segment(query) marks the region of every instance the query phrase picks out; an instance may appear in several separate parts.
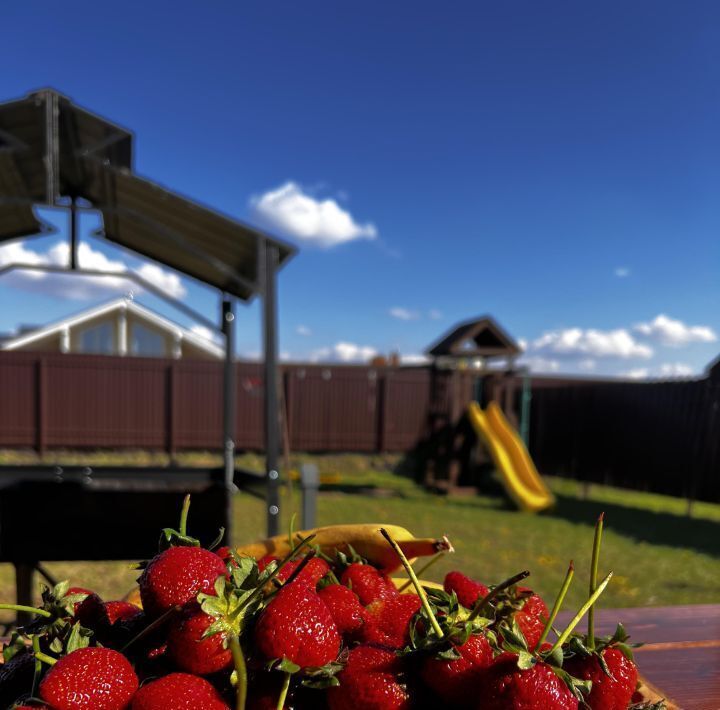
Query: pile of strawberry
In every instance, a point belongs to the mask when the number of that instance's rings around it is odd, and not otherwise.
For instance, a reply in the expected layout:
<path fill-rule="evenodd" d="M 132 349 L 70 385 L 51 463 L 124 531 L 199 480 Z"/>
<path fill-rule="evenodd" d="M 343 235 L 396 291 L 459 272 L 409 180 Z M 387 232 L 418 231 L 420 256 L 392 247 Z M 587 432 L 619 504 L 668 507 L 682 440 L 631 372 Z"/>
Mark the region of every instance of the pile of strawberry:
<path fill-rule="evenodd" d="M 93 591 L 61 584 L 45 592 L 32 624 L 16 630 L 4 650 L 5 663 L 0 667 L 0 707 L 60 710 L 199 710 L 321 708 L 332 710 L 399 710 L 408 708 L 555 709 L 626 710 L 650 705 L 634 704 L 638 674 L 622 627 L 609 639 L 573 633 L 574 626 L 600 595 L 609 578 L 597 585 L 573 623 L 561 632 L 554 632 L 553 622 L 573 574 L 572 565 L 552 612 L 538 595 L 521 584 L 526 572 L 490 588 L 455 571 L 446 575 L 443 587 L 420 584 L 399 547 L 387 536 L 411 578 L 397 583 L 357 555 L 313 549 L 311 535 L 299 541 L 285 559 L 241 557 L 228 548 L 206 549 L 186 534 L 184 522 L 179 531 L 163 530 L 160 552 L 145 564 L 138 582 L 142 607 L 125 601 L 104 601 Z"/>

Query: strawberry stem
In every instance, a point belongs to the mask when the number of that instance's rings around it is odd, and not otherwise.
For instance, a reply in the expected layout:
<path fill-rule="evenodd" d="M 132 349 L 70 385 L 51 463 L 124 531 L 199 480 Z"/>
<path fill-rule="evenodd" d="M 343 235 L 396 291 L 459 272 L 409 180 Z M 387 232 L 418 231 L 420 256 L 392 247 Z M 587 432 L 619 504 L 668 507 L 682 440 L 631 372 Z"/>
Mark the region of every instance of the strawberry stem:
<path fill-rule="evenodd" d="M 42 662 L 37 656 L 40 651 L 40 640 L 38 635 L 32 635 L 32 649 L 35 655 L 34 672 L 31 692 L 31 696 L 35 697 L 37 690 L 41 672 L 42 672 Z"/>
<path fill-rule="evenodd" d="M 53 614 L 45 610 L 29 606 L 22 605 L 4 604 L 0 604 L 0 610 L 11 610 L 21 612 L 25 612 L 39 615 L 48 618 L 52 618 Z"/>
<path fill-rule="evenodd" d="M 441 551 L 435 555 L 423 566 L 415 573 L 418 578 L 423 574 L 440 559 L 447 553 L 445 551 Z M 412 584 L 412 580 L 408 579 L 403 585 L 398 588 L 398 592 L 402 592 Z"/>
<path fill-rule="evenodd" d="M 122 647 L 121 651 L 124 652 L 132 645 L 166 622 L 168 618 L 182 611 L 182 606 L 176 605 L 165 612 L 143 629 L 135 636 L 131 639 Z"/>
<path fill-rule="evenodd" d="M 500 592 L 526 578 L 530 575 L 529 571 L 525 570 L 502 582 L 476 603 L 467 621 L 470 622 L 479 616 L 482 611 L 486 608 L 488 604 L 498 596 Z"/>
<path fill-rule="evenodd" d="M 426 615 L 435 633 L 439 639 L 444 639 L 444 633 L 437 621 L 428 602 L 427 596 L 418 579 L 413 569 L 399 545 L 394 541 L 383 527 L 379 530 L 399 557 L 420 599 Z"/>
<path fill-rule="evenodd" d="M 37 651 L 35 653 L 35 658 L 51 666 L 55 665 L 57 662 L 59 660 L 41 652 Z"/>
<path fill-rule="evenodd" d="M 590 597 L 581 608 L 558 638 L 552 648 L 547 655 L 552 655 L 556 650 L 562 646 L 585 614 L 600 596 L 609 582 L 613 575 L 611 571 L 598 586 Z"/>
<path fill-rule="evenodd" d="M 574 564 L 571 559 L 564 581 L 556 598 L 550 614 L 534 650 L 540 649 L 545 641 L 565 599 L 574 575 Z"/>
<path fill-rule="evenodd" d="M 188 493 L 184 498 L 181 513 L 179 529 L 180 535 L 184 538 L 187 534 L 187 526 L 188 516 L 190 505 L 191 496 Z"/>
<path fill-rule="evenodd" d="M 598 571 L 600 547 L 603 529 L 604 513 L 601 513 L 596 523 L 593 544 L 589 588 L 589 595 L 592 595 L 596 588 Z M 594 608 L 590 607 L 588 614 L 588 624 L 587 645 L 590 650 L 594 650 L 595 644 L 594 613 Z"/>
<path fill-rule="evenodd" d="M 275 710 L 283 710 L 288 692 L 289 687 L 291 679 L 291 674 L 285 671 L 284 676 L 283 683 L 277 705 Z"/>
<path fill-rule="evenodd" d="M 232 634 L 229 638 L 229 643 L 232 655 L 237 678 L 236 705 L 236 710 L 245 710 L 247 695 L 248 680 L 246 663 L 238 635 Z"/>

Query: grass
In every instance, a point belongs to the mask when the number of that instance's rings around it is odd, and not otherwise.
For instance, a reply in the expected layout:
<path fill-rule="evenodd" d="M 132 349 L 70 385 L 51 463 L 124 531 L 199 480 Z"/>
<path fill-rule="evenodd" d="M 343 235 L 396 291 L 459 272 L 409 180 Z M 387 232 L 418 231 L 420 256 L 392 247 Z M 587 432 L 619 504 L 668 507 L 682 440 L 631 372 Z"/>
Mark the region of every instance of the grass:
<path fill-rule="evenodd" d="M 318 500 L 318 523 L 390 522 L 408 527 L 418 536 L 449 535 L 457 552 L 433 567 L 428 577 L 439 581 L 449 569 L 459 569 L 483 581 L 495 583 L 525 568 L 532 572 L 531 584 L 550 600 L 561 584 L 569 559 L 575 560 L 577 574 L 566 603 L 574 608 L 585 598 L 594 522 L 601 510 L 606 512 L 606 528 L 601 559 L 601 576 L 611 569 L 616 573 L 602 600 L 602 605 L 620 607 L 720 602 L 720 505 L 697 503 L 692 518 L 685 517 L 686 501 L 669 497 L 596 486 L 584 491 L 575 481 L 548 479 L 559 500 L 554 512 L 532 516 L 512 510 L 500 495 L 440 497 L 425 492 L 410 479 L 392 472 L 399 464 L 397 457 L 340 456 L 298 457 L 292 461 L 293 467 L 308 459 L 317 462 L 322 474 L 339 474 L 339 482 L 327 486 Z M 132 586 L 137 573 L 121 562 L 46 564 L 53 575 L 96 590 L 106 598 L 117 598 Z M 264 527 L 264 502 L 248 493 L 238 493 L 234 502 L 236 540 L 250 540 L 262 535 Z M 14 591 L 11 565 L 0 565 L 0 599 L 13 600 Z M 284 519 L 300 505 L 297 490 L 283 492 Z M 241 466 L 261 468 L 261 459 L 249 454 L 238 459 Z M 77 463 L 128 463 L 104 454 L 102 462 L 78 456 Z M 197 455 L 193 463 L 208 463 L 208 455 Z M 131 463 L 148 462 L 138 455 Z"/>

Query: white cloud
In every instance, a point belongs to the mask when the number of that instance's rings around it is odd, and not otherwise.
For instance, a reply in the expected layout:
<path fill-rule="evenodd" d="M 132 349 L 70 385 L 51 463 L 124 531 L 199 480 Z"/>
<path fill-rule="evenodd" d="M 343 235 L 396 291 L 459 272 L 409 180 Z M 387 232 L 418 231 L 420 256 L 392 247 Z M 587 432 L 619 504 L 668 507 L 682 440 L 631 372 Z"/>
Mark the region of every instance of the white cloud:
<path fill-rule="evenodd" d="M 442 319 L 443 315 L 443 314 L 440 310 L 436 309 L 431 309 L 428 313 L 428 318 L 432 320 L 437 320 Z"/>
<path fill-rule="evenodd" d="M 696 342 L 715 342 L 718 338 L 712 327 L 700 325 L 690 326 L 679 320 L 673 319 L 661 313 L 656 318 L 649 322 L 637 324 L 633 329 L 643 336 L 667 346 L 674 347 L 681 347 Z"/>
<path fill-rule="evenodd" d="M 167 295 L 177 299 L 181 299 L 186 295 L 187 291 L 180 278 L 176 273 L 165 270 L 155 264 L 145 263 L 135 272 L 152 285 L 166 293 Z"/>
<path fill-rule="evenodd" d="M 597 362 L 594 359 L 588 358 L 582 360 L 578 362 L 578 369 L 589 372 L 595 370 L 597 366 Z"/>
<path fill-rule="evenodd" d="M 419 312 L 410 310 L 402 307 L 393 307 L 388 311 L 390 316 L 396 319 L 401 320 L 407 321 L 416 320 L 420 318 Z"/>
<path fill-rule="evenodd" d="M 344 341 L 341 341 L 332 346 L 320 348 L 312 352 L 309 358 L 311 362 L 331 361 L 347 363 L 354 362 L 366 362 L 378 354 L 377 350 L 370 346 L 363 346 Z"/>
<path fill-rule="evenodd" d="M 633 368 L 627 371 L 620 373 L 620 377 L 625 377 L 631 379 L 646 379 L 650 376 L 650 372 L 648 368 Z"/>
<path fill-rule="evenodd" d="M 312 332 L 310 328 L 304 325 L 301 324 L 296 327 L 295 332 L 299 335 L 307 337 L 312 335 Z"/>
<path fill-rule="evenodd" d="M 619 278 L 625 278 L 629 276 L 631 272 L 629 268 L 623 266 L 619 266 L 614 269 L 614 275 Z"/>
<path fill-rule="evenodd" d="M 676 362 L 674 363 L 664 363 L 660 365 L 659 372 L 661 377 L 670 378 L 684 378 L 693 376 L 695 373 L 694 368 L 685 363 Z"/>
<path fill-rule="evenodd" d="M 530 344 L 529 351 L 542 356 L 567 357 L 606 358 L 639 358 L 646 359 L 652 357 L 653 351 L 648 345 L 638 343 L 627 329 L 618 329 L 607 331 L 592 329 L 570 328 L 569 329 L 548 331 Z"/>
<path fill-rule="evenodd" d="M 401 354 L 400 359 L 402 364 L 408 365 L 412 365 L 427 364 L 430 360 L 426 355 L 417 353 L 410 354 Z"/>
<path fill-rule="evenodd" d="M 529 357 L 523 357 L 518 363 L 529 368 L 532 372 L 542 374 L 555 373 L 560 370 L 560 362 L 557 360 L 539 357 Z"/>
<path fill-rule="evenodd" d="M 82 300 L 130 290 L 141 291 L 141 287 L 134 282 L 122 277 L 122 273 L 128 270 L 124 263 L 110 258 L 86 242 L 80 242 L 78 249 L 78 265 L 84 268 L 119 275 L 110 277 L 61 275 L 37 271 L 13 271 L 6 279 L 6 283 L 23 290 L 42 293 L 61 298 Z M 68 267 L 70 258 L 70 246 L 65 242 L 58 242 L 45 252 L 34 251 L 21 242 L 12 242 L 0 246 L 0 267 L 11 264 L 38 265 L 58 267 Z M 178 275 L 153 264 L 144 263 L 135 271 L 147 281 L 172 297 L 182 298 L 187 292 Z"/>
<path fill-rule="evenodd" d="M 359 224 L 352 215 L 333 199 L 319 200 L 303 191 L 302 186 L 290 181 L 251 200 L 254 218 L 269 228 L 289 237 L 293 237 L 303 242 L 323 247 L 330 247 L 359 239 L 375 239 L 378 233 L 376 227 L 371 223 Z"/>
<path fill-rule="evenodd" d="M 528 347 L 528 343 L 527 339 L 521 338 L 520 337 L 517 341 L 518 346 L 522 352 L 526 351 Z"/>

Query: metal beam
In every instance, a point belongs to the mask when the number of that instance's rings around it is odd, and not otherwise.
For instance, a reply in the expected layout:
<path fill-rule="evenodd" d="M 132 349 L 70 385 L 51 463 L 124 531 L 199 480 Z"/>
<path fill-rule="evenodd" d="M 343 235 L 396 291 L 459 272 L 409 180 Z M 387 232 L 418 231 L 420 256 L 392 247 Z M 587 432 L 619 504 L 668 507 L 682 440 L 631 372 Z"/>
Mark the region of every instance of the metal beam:
<path fill-rule="evenodd" d="M 263 332 L 264 358 L 264 396 L 266 471 L 267 535 L 271 536 L 279 534 L 280 509 L 279 486 L 279 444 L 280 440 L 279 419 L 278 384 L 277 306 L 276 280 L 279 257 L 277 246 L 258 239 L 259 272 L 262 282 Z"/>
<path fill-rule="evenodd" d="M 234 326 L 235 318 L 232 299 L 224 294 L 222 304 L 222 330 L 225 337 L 225 356 L 223 382 L 223 450 L 226 496 L 227 505 L 225 518 L 226 518 L 225 544 L 232 544 L 232 493 L 234 484 L 235 452 L 235 443 L 234 439 L 236 407 L 234 347 Z"/>
<path fill-rule="evenodd" d="M 70 213 L 70 269 L 74 271 L 78 269 L 78 216 L 77 211 L 76 198 L 73 196 L 70 201 L 70 205 L 69 209 Z"/>

